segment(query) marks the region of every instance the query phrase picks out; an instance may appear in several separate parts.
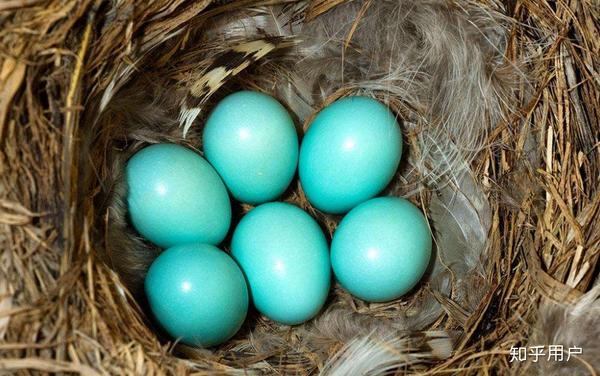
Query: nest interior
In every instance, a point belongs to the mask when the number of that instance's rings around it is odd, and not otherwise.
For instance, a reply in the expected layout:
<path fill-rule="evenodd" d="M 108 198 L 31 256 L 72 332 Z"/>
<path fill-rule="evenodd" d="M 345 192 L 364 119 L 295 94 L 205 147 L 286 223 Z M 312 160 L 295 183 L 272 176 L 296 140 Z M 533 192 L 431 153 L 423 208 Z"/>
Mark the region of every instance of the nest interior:
<path fill-rule="evenodd" d="M 296 0 L 185 1 L 11 0 L 0 3 L 0 249 L 0 369 L 25 374 L 37 371 L 97 374 L 199 373 L 204 374 L 506 374 L 594 374 L 600 370 L 599 186 L 600 152 L 600 6 L 593 1 L 463 0 L 392 1 Z M 172 342 L 160 332 L 149 316 L 141 288 L 145 272 L 160 250 L 138 237 L 127 221 L 122 166 L 132 153 L 153 142 L 176 142 L 201 152 L 202 123 L 217 100 L 239 89 L 261 90 L 278 98 L 293 114 L 300 137 L 320 108 L 345 95 L 369 95 L 386 103 L 401 119 L 405 148 L 399 172 L 383 194 L 406 196 L 425 211 L 435 239 L 435 258 L 422 284 L 409 295 L 386 304 L 366 304 L 334 286 L 323 312 L 309 323 L 294 327 L 280 326 L 253 312 L 234 339 L 214 349 L 196 349 Z M 530 357 L 519 362 L 512 359 L 511 348 L 552 345 L 581 348 L 581 353 L 562 361 Z M 330 237 L 340 218 L 319 213 L 308 204 L 297 181 L 282 198 L 310 211 Z M 233 209 L 238 220 L 251 207 L 237 204 Z"/>

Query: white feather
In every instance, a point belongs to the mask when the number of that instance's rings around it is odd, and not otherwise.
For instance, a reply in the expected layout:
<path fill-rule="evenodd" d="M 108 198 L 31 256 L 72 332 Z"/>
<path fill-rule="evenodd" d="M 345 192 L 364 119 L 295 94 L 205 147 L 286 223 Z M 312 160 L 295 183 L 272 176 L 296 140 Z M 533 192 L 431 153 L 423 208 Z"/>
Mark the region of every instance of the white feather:
<path fill-rule="evenodd" d="M 197 107 L 188 109 L 185 105 L 182 105 L 181 110 L 179 116 L 179 122 L 183 127 L 182 135 L 184 139 L 185 138 L 194 121 L 199 115 L 202 109 Z"/>
<path fill-rule="evenodd" d="M 327 362 L 321 374 L 323 376 L 374 375 L 381 375 L 396 368 L 414 363 L 418 359 L 418 355 L 412 355 L 408 353 L 408 349 L 409 341 L 402 337 L 390 339 L 376 338 L 370 335 L 357 338 L 350 342 L 339 352 Z"/>

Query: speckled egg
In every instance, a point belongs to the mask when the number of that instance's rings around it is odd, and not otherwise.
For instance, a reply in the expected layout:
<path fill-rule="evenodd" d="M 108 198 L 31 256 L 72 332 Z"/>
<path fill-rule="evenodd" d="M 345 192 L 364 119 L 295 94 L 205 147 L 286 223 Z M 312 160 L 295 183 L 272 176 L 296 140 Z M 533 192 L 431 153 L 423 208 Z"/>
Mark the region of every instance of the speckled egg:
<path fill-rule="evenodd" d="M 203 133 L 203 146 L 206 157 L 223 179 L 233 196 L 240 201 L 252 204 L 258 204 L 276 199 L 286 190 L 295 174 L 298 158 L 298 138 L 292 118 L 284 107 L 275 99 L 263 93 L 250 91 L 241 91 L 230 95 L 218 103 L 208 118 Z"/>
<path fill-rule="evenodd" d="M 392 179 L 399 164 L 402 151 L 402 140 L 401 131 L 395 116 L 384 104 L 367 97 L 354 96 L 341 99 L 324 108 L 311 123 L 301 145 L 299 160 L 299 175 L 302 187 L 310 203 L 323 212 L 338 214 L 344 213 L 359 204 L 381 192 Z"/>
<path fill-rule="evenodd" d="M 372 302 L 383 302 L 395 299 L 410 291 L 424 275 L 431 257 L 432 240 L 427 222 L 420 210 L 406 199 L 393 197 L 380 197 L 364 202 L 350 211 L 340 223 L 333 236 L 331 248 L 331 261 L 334 274 L 341 285 L 353 295 L 361 299 Z"/>
<path fill-rule="evenodd" d="M 244 276 L 238 266 L 228 255 L 212 245 L 200 244 L 178 245 L 166 250 L 152 263 L 145 280 L 145 290 L 153 315 L 164 329 L 174 338 L 192 346 L 207 347 L 223 343 L 234 335 L 240 328 L 246 316 L 249 302 L 248 292 Z"/>
<path fill-rule="evenodd" d="M 295 325 L 307 321 L 316 315 L 322 307 L 328 295 L 331 276 L 327 241 L 320 227 L 310 215 L 294 205 L 278 202 L 273 202 L 258 206 L 243 217 L 234 232 L 232 243 L 232 254 L 246 275 L 253 303 L 260 312 L 267 317 L 282 324 Z"/>
<path fill-rule="evenodd" d="M 231 220 L 231 206 L 226 188 L 217 173 L 206 160 L 188 148 L 174 144 L 155 144 L 138 151 L 128 162 L 126 168 L 126 179 L 128 188 L 127 197 L 129 216 L 134 227 L 140 234 L 160 247 L 166 248 L 174 245 L 199 242 L 197 243 L 219 244 L 227 234 Z"/>

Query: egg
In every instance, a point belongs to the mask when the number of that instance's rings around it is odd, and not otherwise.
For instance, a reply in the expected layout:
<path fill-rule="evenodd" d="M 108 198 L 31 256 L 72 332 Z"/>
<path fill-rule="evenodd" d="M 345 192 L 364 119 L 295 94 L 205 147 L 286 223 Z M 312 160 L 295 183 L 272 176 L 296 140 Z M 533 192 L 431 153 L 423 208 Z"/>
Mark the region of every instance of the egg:
<path fill-rule="evenodd" d="M 402 138 L 400 128 L 393 113 L 382 103 L 367 97 L 354 96 L 341 99 L 324 108 L 311 123 L 302 142 L 299 159 L 299 176 L 304 193 L 312 205 L 323 212 L 341 214 L 381 192 L 392 179 L 399 164 L 402 151 Z"/>
<path fill-rule="evenodd" d="M 129 216 L 134 227 L 143 236 L 160 247 L 166 248 L 174 245 L 198 242 L 199 243 L 218 244 L 224 239 L 230 226 L 231 218 L 231 207 L 228 194 L 225 186 L 217 173 L 205 159 L 191 150 L 175 144 L 156 144 L 138 151 L 128 162 L 125 170 L 128 189 L 127 198 Z"/>
<path fill-rule="evenodd" d="M 341 221 L 333 236 L 331 248 L 331 262 L 334 273 L 341 286 L 358 298 L 372 302 L 383 302 L 395 299 L 410 291 L 424 275 L 431 257 L 432 240 L 427 222 L 420 210 L 406 199 L 391 197 L 382 197 L 369 200 L 352 209 Z"/>
<path fill-rule="evenodd" d="M 203 146 L 206 157 L 223 179 L 233 196 L 239 201 L 255 205 L 276 199 L 286 190 L 295 174 L 298 158 L 298 139 L 293 120 L 285 108 L 275 99 L 263 93 L 250 91 L 241 91 L 230 95 L 218 103 L 208 118 L 203 133 Z"/>
<path fill-rule="evenodd" d="M 233 336 L 241 327 L 246 317 L 249 301 L 248 291 L 244 276 L 236 263 L 225 253 L 214 246 L 205 244 L 189 244 L 171 247 L 160 254 L 150 266 L 145 281 L 145 290 L 152 313 L 159 323 L 171 337 L 191 346 L 208 347 L 223 343 Z"/>
<path fill-rule="evenodd" d="M 231 247 L 233 256 L 240 266 L 246 276 L 252 300 L 256 308 L 265 316 L 277 322 L 288 325 L 295 325 L 307 321 L 316 315 L 322 307 L 328 295 L 331 277 L 328 245 L 322 230 L 312 217 L 301 209 L 293 205 L 279 202 L 273 202 L 261 205 L 253 209 L 243 217 L 234 232 Z"/>

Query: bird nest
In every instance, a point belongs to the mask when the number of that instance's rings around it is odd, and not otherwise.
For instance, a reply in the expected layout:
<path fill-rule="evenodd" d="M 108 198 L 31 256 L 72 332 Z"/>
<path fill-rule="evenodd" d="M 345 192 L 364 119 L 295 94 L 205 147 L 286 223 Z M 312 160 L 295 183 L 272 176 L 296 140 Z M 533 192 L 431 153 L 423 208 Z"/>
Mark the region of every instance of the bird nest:
<path fill-rule="evenodd" d="M 8 0 L 0 3 L 0 250 L 0 370 L 29 374 L 33 371 L 97 374 L 154 374 L 158 373 L 249 374 L 594 374 L 600 370 L 600 311 L 598 267 L 600 244 L 600 58 L 599 6 L 593 0 L 561 1 L 430 0 L 426 1 L 262 0 L 219 1 L 201 0 L 111 1 Z M 300 326 L 282 326 L 252 312 L 236 337 L 217 347 L 202 350 L 174 342 L 159 331 L 148 312 L 141 287 L 147 268 L 160 251 L 136 235 L 127 219 L 122 165 L 132 153 L 153 142 L 175 142 L 202 152 L 201 132 L 207 114 L 219 99 L 241 88 L 266 92 L 281 101 L 293 115 L 300 135 L 322 107 L 347 94 L 369 95 L 387 104 L 401 120 L 405 149 L 400 169 L 384 194 L 407 197 L 425 212 L 434 236 L 434 262 L 418 289 L 390 303 L 367 304 L 335 285 L 321 314 Z M 340 218 L 318 212 L 305 199 L 297 182 L 280 198 L 308 210 L 331 236 Z M 240 204 L 234 208 L 234 221 L 251 208 Z"/>

